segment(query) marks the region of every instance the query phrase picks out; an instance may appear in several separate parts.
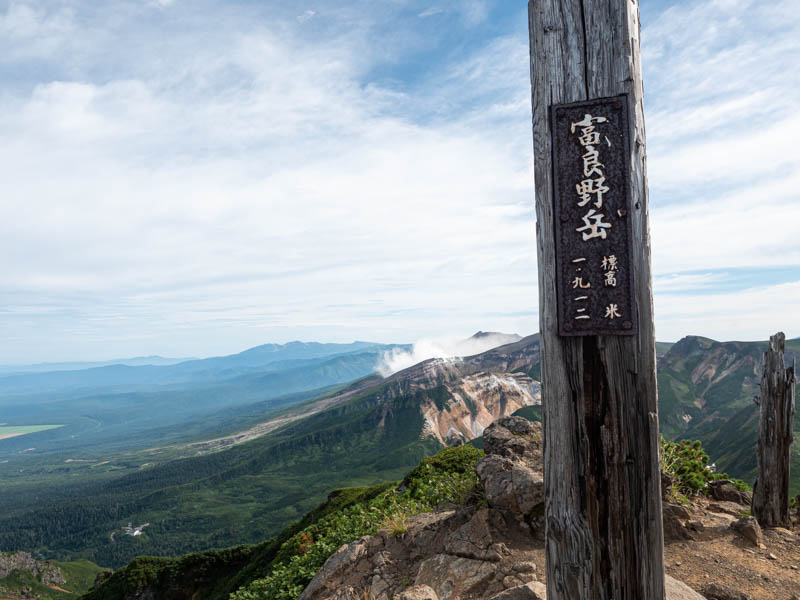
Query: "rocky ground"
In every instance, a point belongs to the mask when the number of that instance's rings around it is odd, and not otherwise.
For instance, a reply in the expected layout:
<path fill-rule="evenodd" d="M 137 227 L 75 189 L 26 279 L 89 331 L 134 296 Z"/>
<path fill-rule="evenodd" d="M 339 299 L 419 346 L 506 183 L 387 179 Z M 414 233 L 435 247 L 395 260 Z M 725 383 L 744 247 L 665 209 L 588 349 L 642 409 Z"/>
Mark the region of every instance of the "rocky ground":
<path fill-rule="evenodd" d="M 342 547 L 331 557 L 303 593 L 299 600 L 543 600 L 546 596 L 543 513 L 541 427 L 517 416 L 499 420 L 484 431 L 485 456 L 476 468 L 486 498 L 467 506 L 418 515 L 375 536 L 367 536 Z M 687 504 L 665 502 L 665 559 L 670 600 L 800 600 L 800 527 L 761 531 L 754 519 L 747 517 L 749 495 L 721 482 L 711 489 L 712 498 L 701 498 Z"/>

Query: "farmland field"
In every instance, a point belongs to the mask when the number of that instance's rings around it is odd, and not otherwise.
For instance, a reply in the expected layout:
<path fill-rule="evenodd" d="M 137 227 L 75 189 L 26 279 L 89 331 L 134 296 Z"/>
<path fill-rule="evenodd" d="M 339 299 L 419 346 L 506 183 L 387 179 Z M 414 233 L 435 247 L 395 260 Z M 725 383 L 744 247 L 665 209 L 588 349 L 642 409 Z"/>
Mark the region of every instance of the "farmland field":
<path fill-rule="evenodd" d="M 37 432 L 58 428 L 64 425 L 33 425 L 31 426 L 0 426 L 0 440 L 7 438 L 15 437 Z"/>

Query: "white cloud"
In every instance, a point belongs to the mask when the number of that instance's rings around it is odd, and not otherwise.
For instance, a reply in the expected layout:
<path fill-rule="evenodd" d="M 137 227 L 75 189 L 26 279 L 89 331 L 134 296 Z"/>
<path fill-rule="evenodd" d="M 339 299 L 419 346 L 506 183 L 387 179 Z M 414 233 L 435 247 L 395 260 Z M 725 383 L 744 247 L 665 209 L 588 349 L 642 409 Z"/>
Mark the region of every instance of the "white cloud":
<path fill-rule="evenodd" d="M 418 17 L 422 18 L 426 18 L 432 16 L 443 13 L 444 11 L 441 7 L 433 6 L 419 13 Z"/>
<path fill-rule="evenodd" d="M 703 294 L 666 295 L 655 298 L 655 310 L 659 317 L 656 330 L 657 340 L 674 341 L 684 336 L 689 331 L 720 340 L 764 340 L 777 331 L 784 331 L 789 338 L 800 336 L 800 322 L 796 319 L 797 309 L 800 304 L 800 281 L 725 293 Z"/>
<path fill-rule="evenodd" d="M 512 32 L 493 34 L 453 57 L 439 50 L 427 80 L 412 83 L 372 78 L 374 69 L 390 71 L 415 52 L 418 32 L 395 31 L 393 8 L 369 3 L 346 5 L 314 21 L 314 35 L 304 32 L 296 3 L 274 4 L 266 20 L 256 6 L 208 2 L 188 20 L 189 3 L 176 2 L 156 20 L 141 2 L 115 4 L 68 2 L 54 6 L 15 2 L 0 19 L 0 29 L 18 37 L 0 36 L 1 65 L 36 64 L 0 96 L 1 159 L 5 175 L 0 180 L 0 253 L 5 259 L 0 294 L 0 327 L 5 341 L 0 361 L 94 358 L 131 354 L 200 355 L 232 351 L 267 341 L 367 339 L 401 341 L 487 329 L 530 333 L 538 329 L 527 41 Z M 797 29 L 793 15 L 778 23 L 774 11 L 758 4 L 700 3 L 674 8 L 642 33 L 651 46 L 645 55 L 654 264 L 657 288 L 672 304 L 683 290 L 708 289 L 720 268 L 800 265 L 800 249 L 790 223 L 798 222 L 800 164 L 790 142 L 798 127 L 798 84 L 785 76 Z M 472 2 L 440 17 L 467 35 L 491 17 L 485 2 Z M 664 311 L 664 331 L 707 334 L 687 303 Z M 742 31 L 739 8 L 756 29 L 777 30 L 771 46 Z M 745 315 L 753 296 L 731 292 L 725 299 Z M 720 337 L 736 337 L 741 325 L 729 320 L 727 334 L 715 324 Z M 706 38 L 716 51 L 704 51 L 700 28 L 714 26 Z M 775 311 L 789 322 L 795 313 L 785 306 Z"/>
<path fill-rule="evenodd" d="M 64 46 L 70 36 L 75 35 L 76 27 L 74 11 L 68 7 L 52 7 L 49 11 L 32 2 L 10 2 L 4 13 L 0 13 L 0 64 L 9 63 L 34 57 L 51 57 Z"/>
<path fill-rule="evenodd" d="M 316 15 L 316 11 L 308 9 L 301 14 L 296 17 L 298 22 L 305 23 Z"/>
<path fill-rule="evenodd" d="M 472 356 L 496 347 L 517 341 L 518 337 L 512 334 L 493 333 L 486 335 L 464 339 L 456 338 L 422 339 L 414 343 L 410 351 L 395 348 L 384 353 L 377 367 L 378 372 L 385 377 L 431 358 L 448 358 Z"/>

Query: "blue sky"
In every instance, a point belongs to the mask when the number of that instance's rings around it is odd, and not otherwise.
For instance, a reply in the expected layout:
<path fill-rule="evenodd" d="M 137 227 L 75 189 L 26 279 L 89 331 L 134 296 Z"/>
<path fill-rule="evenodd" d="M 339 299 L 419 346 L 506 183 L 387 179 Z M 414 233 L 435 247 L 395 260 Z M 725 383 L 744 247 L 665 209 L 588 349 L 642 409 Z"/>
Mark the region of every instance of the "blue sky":
<path fill-rule="evenodd" d="M 30 0 L 0 3 L 0 154 L 4 175 L 0 180 L 0 362 L 95 359 L 146 354 L 197 356 L 227 353 L 268 341 L 363 339 L 408 342 L 424 337 L 468 335 L 477 329 L 529 333 L 538 329 L 526 3 L 508 0 L 304 2 L 181 0 Z M 792 0 L 645 1 L 641 14 L 657 338 L 665 341 L 696 333 L 720 339 L 763 339 L 781 328 L 791 337 L 800 335 L 800 80 L 800 17 Z"/>

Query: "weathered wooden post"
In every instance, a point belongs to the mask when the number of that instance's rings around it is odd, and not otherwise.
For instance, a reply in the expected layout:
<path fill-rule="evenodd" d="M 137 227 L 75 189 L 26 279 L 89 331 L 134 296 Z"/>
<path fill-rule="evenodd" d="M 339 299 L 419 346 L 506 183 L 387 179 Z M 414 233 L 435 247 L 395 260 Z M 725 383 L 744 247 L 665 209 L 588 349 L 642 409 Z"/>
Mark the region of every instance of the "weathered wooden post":
<path fill-rule="evenodd" d="M 634 0 L 530 0 L 529 11 L 538 258 L 544 417 L 548 600 L 660 600 L 664 599 L 663 538 L 660 487 L 655 345 L 652 302 L 644 124 L 640 59 L 638 2 Z"/>
<path fill-rule="evenodd" d="M 760 406 L 760 422 L 757 452 L 758 465 L 757 478 L 752 501 L 752 513 L 762 527 L 790 527 L 789 507 L 790 503 L 790 451 L 793 438 L 793 427 L 795 403 L 796 365 L 786 369 L 784 362 L 785 334 L 780 332 L 770 338 L 769 347 L 764 356 L 764 365 L 760 388 L 761 395 L 756 400 Z"/>

